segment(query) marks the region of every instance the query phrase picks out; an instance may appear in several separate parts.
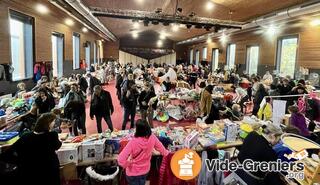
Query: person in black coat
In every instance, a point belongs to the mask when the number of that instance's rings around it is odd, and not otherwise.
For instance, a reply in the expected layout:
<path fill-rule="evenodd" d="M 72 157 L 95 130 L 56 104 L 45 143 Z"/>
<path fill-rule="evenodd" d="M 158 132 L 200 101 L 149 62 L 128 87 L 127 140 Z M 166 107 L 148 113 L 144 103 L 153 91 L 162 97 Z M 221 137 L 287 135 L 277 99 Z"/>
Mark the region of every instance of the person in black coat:
<path fill-rule="evenodd" d="M 83 91 L 85 93 L 86 93 L 88 86 L 88 84 L 85 78 L 80 75 L 82 74 L 77 74 L 77 78 L 78 84 L 82 92 Z"/>
<path fill-rule="evenodd" d="M 59 159 L 58 158 L 56 152 L 62 145 L 58 137 L 58 133 L 50 131 L 53 127 L 56 116 L 52 113 L 45 113 L 40 116 L 36 123 L 34 131 L 29 133 L 25 134 L 4 153 L 1 157 L 7 161 L 17 165 L 18 169 L 18 175 L 17 180 L 20 182 L 17 184 L 48 185 L 60 185 Z"/>
<path fill-rule="evenodd" d="M 111 117 L 114 111 L 114 109 L 110 93 L 109 92 L 102 89 L 101 86 L 98 85 L 94 87 L 94 93 L 91 100 L 90 111 L 90 118 L 93 120 L 94 115 L 96 118 L 97 123 L 97 127 L 98 133 L 101 133 L 102 131 L 101 122 L 103 117 L 106 122 L 110 130 L 113 131 L 113 127 Z"/>
<path fill-rule="evenodd" d="M 131 123 L 130 128 L 134 128 L 134 121 L 136 113 L 137 101 L 137 99 L 139 95 L 135 85 L 130 85 L 126 91 L 123 91 L 123 95 L 122 99 L 124 110 L 124 114 L 122 126 L 122 130 L 124 130 L 126 129 L 126 125 L 129 119 L 129 115 Z"/>
<path fill-rule="evenodd" d="M 282 130 L 276 126 L 272 124 L 261 126 L 262 130 L 262 134 L 261 135 L 254 131 L 249 134 L 245 139 L 238 155 L 238 161 L 241 163 L 249 159 L 256 162 L 269 162 L 273 161 L 273 162 L 277 161 L 277 153 L 273 150 L 272 146 L 278 143 L 282 134 Z M 264 172 L 259 170 L 255 172 L 249 172 L 242 170 L 236 170 L 236 174 L 249 185 L 269 185 L 271 184 L 276 185 L 280 185 L 285 184 L 281 180 L 278 173 L 274 172 Z"/>
<path fill-rule="evenodd" d="M 40 114 L 50 112 L 55 106 L 55 101 L 53 96 L 44 89 L 40 89 L 38 92 L 38 96 L 35 100 L 35 104 L 37 105 L 38 109 L 38 113 Z"/>
<path fill-rule="evenodd" d="M 144 83 L 144 88 L 142 92 L 140 94 L 138 99 L 141 115 L 141 117 L 143 120 L 147 120 L 147 116 L 148 116 L 147 112 L 148 112 L 149 105 L 148 105 L 151 98 L 155 97 L 156 95 L 154 91 L 152 91 L 151 86 L 150 84 L 146 83 L 145 85 Z"/>
<path fill-rule="evenodd" d="M 252 115 L 253 113 L 253 115 L 257 115 L 258 112 L 260 108 L 260 105 L 265 96 L 268 96 L 268 93 L 265 88 L 263 84 L 259 84 L 258 87 L 256 94 L 255 92 L 254 102 L 253 100 L 254 104 Z"/>
<path fill-rule="evenodd" d="M 125 77 L 125 71 L 124 69 L 120 69 L 120 73 L 116 76 L 116 84 L 117 94 L 118 100 L 120 101 L 120 105 L 122 103 L 121 100 L 121 84 L 122 84 Z"/>
<path fill-rule="evenodd" d="M 89 86 L 88 84 L 90 92 L 91 93 L 93 93 L 94 88 L 93 90 L 93 88 L 98 85 L 101 85 L 101 81 L 95 77 L 93 76 L 89 73 L 86 74 L 88 75 L 86 75 L 89 80 L 88 79 L 89 83 Z"/>

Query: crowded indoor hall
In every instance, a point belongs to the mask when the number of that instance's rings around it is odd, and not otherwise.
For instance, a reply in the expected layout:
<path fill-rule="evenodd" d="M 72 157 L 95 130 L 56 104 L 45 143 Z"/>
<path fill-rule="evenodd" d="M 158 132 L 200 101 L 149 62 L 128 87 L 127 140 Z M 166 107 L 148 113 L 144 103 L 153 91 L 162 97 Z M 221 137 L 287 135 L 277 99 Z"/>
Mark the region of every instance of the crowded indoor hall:
<path fill-rule="evenodd" d="M 0 185 L 7 185 L 315 185 L 320 183 L 320 0 L 10 0 L 0 0 Z"/>

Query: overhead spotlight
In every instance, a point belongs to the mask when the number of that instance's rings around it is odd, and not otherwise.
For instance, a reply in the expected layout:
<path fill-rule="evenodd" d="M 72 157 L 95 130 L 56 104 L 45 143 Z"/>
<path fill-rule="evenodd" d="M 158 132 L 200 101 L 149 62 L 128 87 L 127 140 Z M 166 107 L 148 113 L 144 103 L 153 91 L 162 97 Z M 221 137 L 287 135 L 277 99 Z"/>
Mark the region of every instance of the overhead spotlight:
<path fill-rule="evenodd" d="M 213 9 L 214 7 L 214 3 L 212 1 L 208 1 L 206 4 L 206 10 L 208 10 L 208 11 Z"/>
<path fill-rule="evenodd" d="M 74 21 L 72 19 L 68 18 L 66 19 L 65 20 L 65 24 L 69 26 L 73 26 L 74 25 Z"/>
<path fill-rule="evenodd" d="M 166 38 L 166 33 L 165 32 L 161 32 L 159 37 L 162 41 L 163 40 Z"/>
<path fill-rule="evenodd" d="M 211 37 L 208 37 L 207 39 L 207 43 L 211 43 L 212 41 Z"/>
<path fill-rule="evenodd" d="M 83 27 L 82 30 L 82 32 L 87 33 L 88 31 L 89 30 L 85 27 Z"/>
<path fill-rule="evenodd" d="M 312 26 L 319 26 L 320 24 L 320 19 L 315 19 L 311 21 L 310 24 Z"/>
<path fill-rule="evenodd" d="M 135 39 L 139 37 L 137 36 L 139 36 L 137 32 L 132 32 L 132 37 Z"/>
<path fill-rule="evenodd" d="M 274 25 L 270 25 L 267 29 L 267 34 L 271 36 L 275 35 L 277 31 L 276 27 Z"/>
<path fill-rule="evenodd" d="M 148 26 L 148 25 L 150 21 L 147 19 L 146 19 L 143 21 L 144 25 L 144 26 Z"/>
<path fill-rule="evenodd" d="M 134 22 L 133 24 L 133 28 L 138 29 L 140 26 L 139 22 Z"/>
<path fill-rule="evenodd" d="M 177 8 L 177 12 L 182 13 L 182 8 L 178 7 L 180 8 Z"/>
<path fill-rule="evenodd" d="M 177 31 L 179 30 L 179 25 L 177 24 L 173 24 L 172 27 L 172 31 L 176 32 Z"/>
<path fill-rule="evenodd" d="M 47 8 L 48 7 L 42 4 L 37 4 L 36 7 L 35 7 L 38 12 L 42 14 L 47 14 L 49 11 L 49 9 Z"/>
<path fill-rule="evenodd" d="M 189 15 L 189 17 L 193 17 L 197 15 L 196 14 L 195 12 L 191 12 Z"/>
<path fill-rule="evenodd" d="M 155 13 L 159 14 L 162 13 L 162 9 L 161 8 L 157 8 L 155 12 Z"/>
<path fill-rule="evenodd" d="M 159 21 L 157 20 L 153 20 L 151 23 L 154 25 L 158 25 L 159 23 Z"/>
<path fill-rule="evenodd" d="M 220 40 L 222 43 L 226 43 L 227 39 L 227 37 L 224 32 L 220 38 Z"/>
<path fill-rule="evenodd" d="M 192 24 L 186 24 L 187 29 L 190 29 L 192 26 Z"/>
<path fill-rule="evenodd" d="M 195 28 L 200 29 L 202 29 L 202 25 L 197 24 L 196 26 L 195 24 Z"/>
<path fill-rule="evenodd" d="M 163 43 L 162 40 L 158 40 L 157 42 L 157 46 L 160 47 L 162 47 Z"/>

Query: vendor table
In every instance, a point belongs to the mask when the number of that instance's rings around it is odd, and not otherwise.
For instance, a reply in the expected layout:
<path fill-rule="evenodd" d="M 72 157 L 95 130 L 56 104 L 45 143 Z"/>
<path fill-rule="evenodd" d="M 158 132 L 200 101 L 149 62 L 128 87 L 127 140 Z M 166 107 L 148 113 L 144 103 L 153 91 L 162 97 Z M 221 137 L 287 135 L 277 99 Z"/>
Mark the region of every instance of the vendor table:
<path fill-rule="evenodd" d="M 94 165 L 98 163 L 102 163 L 109 162 L 117 161 L 118 158 L 118 154 L 112 154 L 114 155 L 109 156 L 111 155 L 106 155 L 104 158 L 104 159 L 97 161 L 81 162 L 80 161 L 77 165 L 78 167 L 85 166 L 89 166 Z"/>

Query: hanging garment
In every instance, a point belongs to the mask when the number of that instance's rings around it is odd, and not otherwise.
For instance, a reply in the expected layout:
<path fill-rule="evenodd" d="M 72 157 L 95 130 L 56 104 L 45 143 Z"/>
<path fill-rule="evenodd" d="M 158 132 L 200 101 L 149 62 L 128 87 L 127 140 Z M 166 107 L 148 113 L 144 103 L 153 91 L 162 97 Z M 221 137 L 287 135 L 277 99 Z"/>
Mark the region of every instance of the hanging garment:
<path fill-rule="evenodd" d="M 259 116 L 257 117 L 261 120 L 265 120 L 266 121 L 271 120 L 272 116 L 272 107 L 270 103 L 266 103 L 264 106 L 260 107 L 260 108 L 257 115 Z"/>
<path fill-rule="evenodd" d="M 306 110 L 306 105 L 305 98 L 304 97 L 300 97 L 298 100 L 297 104 L 299 112 L 303 114 L 305 114 Z"/>

